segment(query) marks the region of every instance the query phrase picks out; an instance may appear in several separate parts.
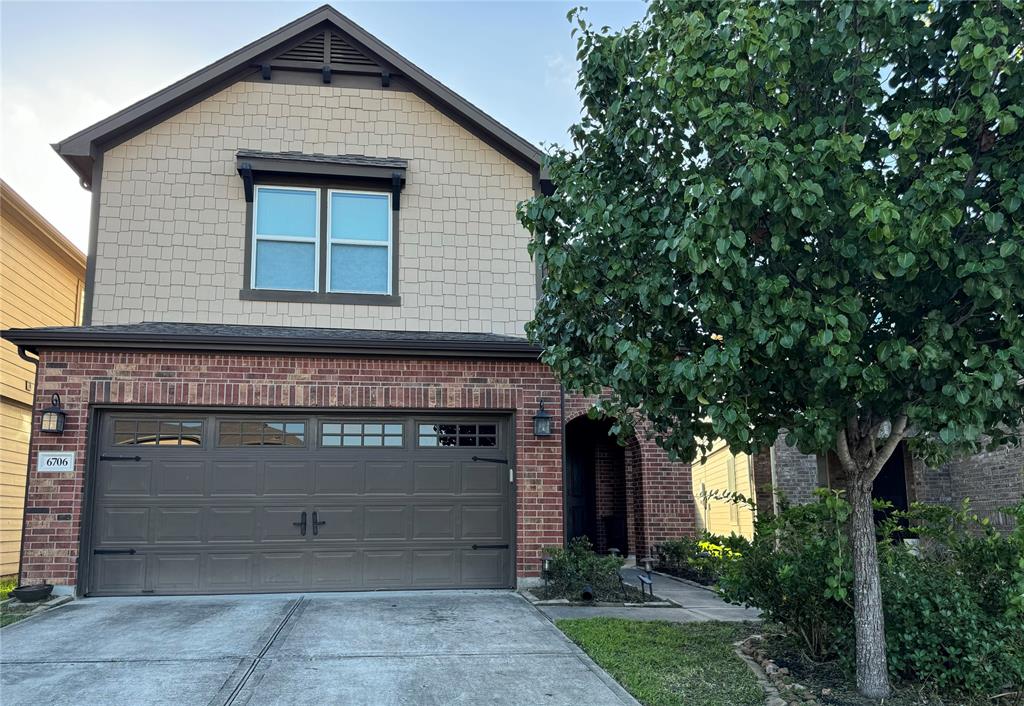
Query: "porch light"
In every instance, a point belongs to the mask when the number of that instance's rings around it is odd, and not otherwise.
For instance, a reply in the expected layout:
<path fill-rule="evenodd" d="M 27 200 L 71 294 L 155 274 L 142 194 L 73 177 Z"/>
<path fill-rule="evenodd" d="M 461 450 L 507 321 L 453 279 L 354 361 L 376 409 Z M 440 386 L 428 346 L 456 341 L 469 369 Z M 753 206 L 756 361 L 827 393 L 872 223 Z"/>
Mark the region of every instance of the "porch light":
<path fill-rule="evenodd" d="M 51 406 L 43 411 L 41 417 L 41 431 L 47 433 L 62 434 L 64 429 L 66 413 L 60 404 L 61 402 L 59 394 L 53 393 L 51 401 Z"/>
<path fill-rule="evenodd" d="M 545 409 L 543 400 L 541 399 L 538 412 L 533 417 L 534 433 L 536 437 L 550 436 L 552 432 L 551 427 L 551 416 Z"/>

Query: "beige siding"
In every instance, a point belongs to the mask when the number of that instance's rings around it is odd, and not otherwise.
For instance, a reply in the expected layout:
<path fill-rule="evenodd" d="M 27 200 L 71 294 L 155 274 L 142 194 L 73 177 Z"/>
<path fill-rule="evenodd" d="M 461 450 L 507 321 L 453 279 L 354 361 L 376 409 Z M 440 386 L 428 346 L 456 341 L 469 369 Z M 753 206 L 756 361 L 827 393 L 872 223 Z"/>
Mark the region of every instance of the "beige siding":
<path fill-rule="evenodd" d="M 522 335 L 535 303 L 535 271 L 527 252 L 528 235 L 515 218 L 516 203 L 532 195 L 531 175 L 413 93 L 332 86 L 315 86 L 243 81 L 231 86 L 105 153 L 104 159 L 93 324 L 183 321 L 359 328 L 487 332 Z M 400 307 L 241 301 L 246 234 L 243 186 L 235 167 L 235 152 L 244 149 L 404 158 L 409 161 L 407 185 L 400 198 Z"/>
<path fill-rule="evenodd" d="M 17 572 L 24 501 L 26 469 L 31 421 L 31 409 L 12 402 L 5 398 L 0 398 L 0 576 L 6 576 Z"/>
<path fill-rule="evenodd" d="M 5 199 L 0 220 L 0 323 L 1 329 L 59 325 L 73 325 L 79 322 L 80 302 L 84 276 L 84 265 L 69 262 L 44 238 L 33 232 L 33 225 L 15 216 Z M 27 404 L 32 403 L 35 368 L 18 355 L 16 346 L 5 340 L 0 343 L 2 370 L 0 382 L 0 395 Z"/>
<path fill-rule="evenodd" d="M 84 256 L 5 183 L 0 182 L 0 329 L 80 324 L 85 264 Z M 17 572 L 24 498 L 35 371 L 34 366 L 20 357 L 16 346 L 5 340 L 0 342 L 0 577 Z"/>
<path fill-rule="evenodd" d="M 750 458 L 747 454 L 733 455 L 722 442 L 717 442 L 714 449 L 704 464 L 695 463 L 692 468 L 693 490 L 697 508 L 700 527 L 716 534 L 728 535 L 733 533 L 751 538 L 753 534 L 753 512 L 749 507 L 720 500 L 706 500 L 702 498 L 702 490 L 710 491 L 736 492 L 753 499 Z"/>

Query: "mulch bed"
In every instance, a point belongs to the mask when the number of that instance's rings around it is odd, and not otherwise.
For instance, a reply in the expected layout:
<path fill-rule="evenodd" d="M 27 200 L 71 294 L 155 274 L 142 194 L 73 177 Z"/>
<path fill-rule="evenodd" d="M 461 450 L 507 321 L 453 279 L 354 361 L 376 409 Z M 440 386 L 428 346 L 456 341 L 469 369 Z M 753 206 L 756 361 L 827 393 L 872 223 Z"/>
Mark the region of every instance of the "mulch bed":
<path fill-rule="evenodd" d="M 593 602 L 583 602 L 577 594 L 571 596 L 550 587 L 539 586 L 530 588 L 529 593 L 539 601 L 566 601 L 572 605 L 599 605 L 603 606 L 616 605 L 656 603 L 663 605 L 674 607 L 674 604 L 668 603 L 656 596 L 653 597 L 649 594 L 644 594 L 636 587 L 626 583 L 625 594 L 620 590 L 612 591 L 598 592 Z"/>
<path fill-rule="evenodd" d="M 879 702 L 862 696 L 857 692 L 852 676 L 844 672 L 836 662 L 814 662 L 805 656 L 788 641 L 777 635 L 754 635 L 741 643 L 738 649 L 759 665 L 778 694 L 768 699 L 765 706 L 879 706 Z M 906 684 L 893 684 L 893 694 L 884 701 L 885 706 L 994 706 L 1024 706 L 1024 694 L 1009 695 L 994 699 L 983 697 L 962 697 L 936 694 L 922 685 Z"/>

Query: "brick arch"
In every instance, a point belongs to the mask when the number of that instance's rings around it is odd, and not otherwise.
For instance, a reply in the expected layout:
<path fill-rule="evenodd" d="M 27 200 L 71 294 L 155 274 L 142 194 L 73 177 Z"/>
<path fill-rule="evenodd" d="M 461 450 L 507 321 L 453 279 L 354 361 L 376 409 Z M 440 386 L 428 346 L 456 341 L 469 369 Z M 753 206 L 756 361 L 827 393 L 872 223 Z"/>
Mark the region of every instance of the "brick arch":
<path fill-rule="evenodd" d="M 696 533 L 696 506 L 693 494 L 690 464 L 671 460 L 667 452 L 652 439 L 647 438 L 645 425 L 641 425 L 625 442 L 625 502 L 627 513 L 627 539 L 631 554 L 643 558 L 653 554 L 655 545 L 662 541 Z M 564 402 L 566 425 L 585 416 L 597 398 L 567 393 Z"/>

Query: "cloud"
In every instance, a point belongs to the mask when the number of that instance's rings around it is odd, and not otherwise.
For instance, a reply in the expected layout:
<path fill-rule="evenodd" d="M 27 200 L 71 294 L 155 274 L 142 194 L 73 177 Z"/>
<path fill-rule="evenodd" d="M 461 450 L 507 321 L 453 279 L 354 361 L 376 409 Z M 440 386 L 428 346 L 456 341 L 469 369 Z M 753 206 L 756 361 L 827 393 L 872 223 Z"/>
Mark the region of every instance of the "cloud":
<path fill-rule="evenodd" d="M 94 62 L 109 69 L 104 72 L 54 72 L 51 67 L 5 62 L 0 77 L 0 176 L 60 231 L 84 251 L 87 247 L 90 217 L 91 194 L 80 186 L 77 174 L 57 155 L 50 145 L 66 138 L 180 78 L 184 68 L 197 61 L 186 53 L 183 61 L 175 65 L 159 62 L 160 51 L 142 53 L 124 50 L 124 54 L 142 57 L 137 61 Z M 96 50 L 100 56 L 119 47 Z"/>
<path fill-rule="evenodd" d="M 566 59 L 562 53 L 545 56 L 546 68 L 544 78 L 545 87 L 567 91 L 576 96 L 576 84 L 578 76 L 578 69 L 575 62 Z"/>

